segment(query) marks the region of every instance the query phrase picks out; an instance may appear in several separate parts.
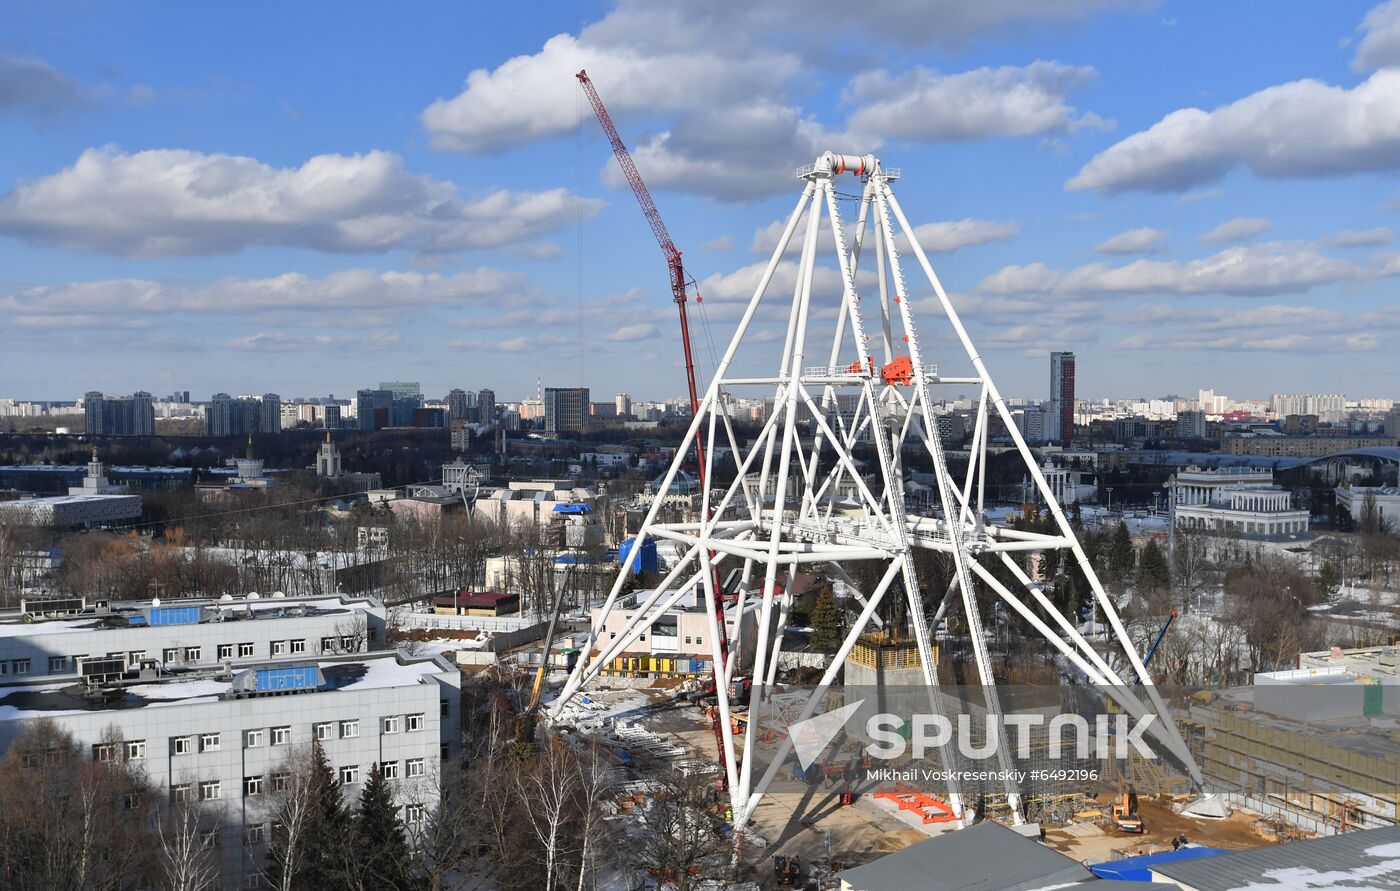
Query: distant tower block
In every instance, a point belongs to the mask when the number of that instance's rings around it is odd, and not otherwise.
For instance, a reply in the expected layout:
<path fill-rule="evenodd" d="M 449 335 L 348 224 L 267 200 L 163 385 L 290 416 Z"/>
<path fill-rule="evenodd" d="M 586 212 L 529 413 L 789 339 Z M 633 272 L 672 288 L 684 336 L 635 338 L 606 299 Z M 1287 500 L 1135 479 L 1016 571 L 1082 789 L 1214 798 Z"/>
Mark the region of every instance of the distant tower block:
<path fill-rule="evenodd" d="M 1061 507 L 935 273 L 891 187 L 899 172 L 883 167 L 874 156 L 824 154 L 797 173 L 804 187 L 671 465 L 655 488 L 668 492 L 693 445 L 704 444 L 705 479 L 733 481 L 702 491 L 698 521 L 658 523 L 662 499 L 654 499 L 628 558 L 650 539 L 676 542 L 681 554 L 655 589 L 621 598 L 631 572 L 620 572 L 556 704 L 554 715 L 669 610 L 698 590 L 705 600 L 729 793 L 736 831 L 743 829 L 772 781 L 792 758 L 791 737 L 760 754 L 756 719 L 735 730 L 729 714 L 742 685 L 730 683 L 736 664 L 753 664 L 749 714 L 758 715 L 774 684 L 790 603 L 778 582 L 806 564 L 820 564 L 849 589 L 860 610 L 795 722 L 831 709 L 827 692 L 844 668 L 848 677 L 912 676 L 925 713 L 938 714 L 948 696 L 940 694 L 932 627 L 956 610 L 966 627 L 985 712 L 998 717 L 1001 709 L 977 598 L 981 591 L 1000 598 L 1021 621 L 1016 633 L 1043 639 L 1132 716 L 1155 715 L 1149 730 L 1201 785 L 1198 769 Z M 984 518 L 988 442 L 996 414 L 1055 523 L 1055 532 L 1035 533 L 988 525 Z M 1011 555 L 1064 549 L 1085 575 L 1119 654 L 1101 655 L 1057 608 Z M 943 395 L 972 391 L 978 394 L 967 470 L 953 477 L 936 427 Z M 910 515 L 905 504 L 901 456 L 906 447 L 926 451 L 934 471 L 933 516 Z M 757 612 L 759 631 L 746 651 L 726 661 L 716 609 Z M 954 576 L 946 591 L 923 591 L 912 558 L 920 547 L 948 555 Z M 734 429 L 735 400 L 771 398 L 773 407 L 757 434 L 740 436 Z M 997 758 L 985 765 L 1007 779 L 1002 789 L 1015 821 L 1022 822 L 1020 791 L 1012 778 L 1004 734 Z M 834 179 L 849 172 L 863 184 L 855 225 L 848 227 Z M 904 627 L 887 629 L 884 641 L 866 636 L 886 624 L 879 607 L 903 600 Z M 851 580 L 854 560 L 875 565 L 878 582 L 864 591 Z M 757 329 L 757 320 L 787 320 L 775 369 L 771 331 Z M 912 290 L 906 283 L 903 252 L 911 251 L 926 284 Z M 839 295 L 813 285 L 817 267 L 836 271 Z M 873 473 L 865 471 L 851 452 L 873 445 Z M 945 789 L 952 809 L 965 820 L 959 783 Z M 789 244 L 800 229 L 801 256 L 795 267 L 786 258 Z M 597 631 L 615 610 L 625 617 L 602 639 Z M 915 307 L 931 307 L 929 328 L 916 326 Z M 947 351 L 937 357 L 966 370 L 932 364 L 931 347 Z M 739 584 L 721 591 L 718 581 L 734 575 Z M 1128 684 L 1141 684 L 1146 703 L 1131 693 Z M 785 287 L 770 287 L 782 271 Z"/>

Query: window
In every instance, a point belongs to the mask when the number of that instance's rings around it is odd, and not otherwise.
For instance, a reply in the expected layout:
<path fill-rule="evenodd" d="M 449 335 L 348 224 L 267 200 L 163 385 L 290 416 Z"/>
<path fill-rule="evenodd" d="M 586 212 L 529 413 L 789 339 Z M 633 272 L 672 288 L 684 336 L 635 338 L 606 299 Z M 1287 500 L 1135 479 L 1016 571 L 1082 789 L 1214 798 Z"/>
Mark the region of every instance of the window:
<path fill-rule="evenodd" d="M 349 766 L 340 768 L 339 775 L 340 783 L 343 785 L 357 784 L 359 782 L 360 770 L 359 766 Z"/>
<path fill-rule="evenodd" d="M 247 825 L 244 831 L 245 843 L 250 844 L 259 844 L 265 842 L 266 838 L 266 823 L 256 823 Z"/>
<path fill-rule="evenodd" d="M 327 741 L 334 738 L 334 727 L 332 723 L 328 722 L 314 724 L 314 738 L 319 741 Z"/>
<path fill-rule="evenodd" d="M 401 718 L 398 716 L 383 717 L 383 733 L 388 734 L 399 733 L 402 725 Z"/>
<path fill-rule="evenodd" d="M 288 645 L 287 641 L 272 641 L 270 645 L 270 651 L 272 656 L 283 656 L 287 655 L 288 649 Z"/>
<path fill-rule="evenodd" d="M 172 746 L 171 750 L 173 755 L 187 755 L 193 753 L 193 738 L 190 736 L 181 736 L 172 738 Z"/>
<path fill-rule="evenodd" d="M 444 699 L 440 701 L 440 715 L 443 717 L 447 717 L 450 712 L 450 704 L 449 700 Z"/>
<path fill-rule="evenodd" d="M 264 743 L 265 734 L 263 729 L 254 729 L 245 732 L 244 740 L 245 748 L 255 748 L 262 747 Z"/>
<path fill-rule="evenodd" d="M 140 807 L 144 801 L 144 795 L 139 792 L 129 792 L 122 794 L 123 810 L 134 810 Z"/>
<path fill-rule="evenodd" d="M 354 652 L 358 650 L 354 636 L 342 636 L 340 639 L 340 645 L 343 650 L 347 652 Z"/>
<path fill-rule="evenodd" d="M 261 889 L 265 887 L 264 876 L 258 872 L 252 872 L 245 875 L 244 888 L 249 889 Z"/>
<path fill-rule="evenodd" d="M 68 661 L 67 657 L 61 656 L 50 656 L 48 659 L 48 669 L 49 673 L 62 673 L 68 671 Z"/>
<path fill-rule="evenodd" d="M 219 644 L 217 647 L 217 659 L 221 661 L 234 658 L 234 644 Z"/>
<path fill-rule="evenodd" d="M 254 642 L 240 642 L 238 645 L 238 656 L 241 658 L 252 658 L 254 655 Z"/>
<path fill-rule="evenodd" d="M 339 729 L 341 739 L 359 737 L 359 720 L 344 720 L 340 722 Z"/>
<path fill-rule="evenodd" d="M 323 637 L 320 642 L 321 652 L 324 653 L 334 652 L 337 648 L 336 637 Z"/>
<path fill-rule="evenodd" d="M 16 675 L 27 675 L 31 669 L 31 659 L 18 659 L 12 660 L 12 673 Z"/>
<path fill-rule="evenodd" d="M 200 833 L 200 841 L 203 848 L 208 849 L 216 848 L 219 844 L 220 836 L 220 831 L 216 828 L 205 830 Z"/>
<path fill-rule="evenodd" d="M 243 791 L 245 796 L 254 796 L 261 795 L 264 790 L 264 777 L 259 775 L 244 777 L 243 782 Z"/>
<path fill-rule="evenodd" d="M 290 778 L 290 773 L 275 773 L 271 775 L 271 787 L 273 792 L 285 792 L 289 788 Z"/>
<path fill-rule="evenodd" d="M 404 823 L 411 825 L 415 825 L 424 822 L 426 818 L 426 808 L 421 804 L 409 804 L 404 806 Z"/>
<path fill-rule="evenodd" d="M 221 738 L 218 732 L 202 734 L 200 738 L 200 752 L 208 752 L 219 751 L 221 747 Z"/>
<path fill-rule="evenodd" d="M 423 777 L 425 770 L 425 760 L 421 758 L 409 759 L 405 762 L 406 770 L 406 775 L 411 778 L 416 777 Z"/>
<path fill-rule="evenodd" d="M 94 761 L 102 763 L 110 763 L 116 760 L 116 745 L 111 743 L 97 744 L 92 746 L 92 757 Z"/>
<path fill-rule="evenodd" d="M 288 726 L 272 727 L 272 745 L 276 746 L 281 745 L 289 745 L 291 741 L 291 728 Z"/>
<path fill-rule="evenodd" d="M 398 779 L 400 776 L 400 767 L 397 761 L 385 762 L 381 765 L 382 776 L 386 779 Z"/>
<path fill-rule="evenodd" d="M 684 639 L 685 644 L 689 645 L 692 644 L 692 637 L 687 635 Z"/>
<path fill-rule="evenodd" d="M 126 750 L 126 756 L 128 760 L 144 760 L 146 753 L 146 742 L 143 740 L 133 740 L 126 742 L 125 746 Z"/>
<path fill-rule="evenodd" d="M 163 662 L 168 664 L 180 662 L 180 652 L 178 648 L 166 648 L 162 651 L 163 657 Z"/>
<path fill-rule="evenodd" d="M 186 646 L 184 653 L 186 662 L 198 662 L 201 658 L 201 647 L 197 646 Z"/>
<path fill-rule="evenodd" d="M 180 784 L 172 785 L 171 790 L 171 798 L 172 802 L 187 802 L 191 800 L 191 794 L 192 790 L 191 785 L 187 784 Z"/>
<path fill-rule="evenodd" d="M 127 658 L 128 665 L 134 667 L 139 666 L 140 662 L 145 658 L 145 651 L 128 651 Z"/>
<path fill-rule="evenodd" d="M 222 799 L 221 781 L 215 780 L 209 781 L 201 782 L 199 787 L 200 801 L 210 801 Z"/>
<path fill-rule="evenodd" d="M 290 641 L 290 652 L 297 655 L 306 653 L 306 639 L 295 639 Z"/>
<path fill-rule="evenodd" d="M 406 728 L 408 732 L 415 732 L 423 730 L 424 724 L 424 716 L 421 712 L 417 714 L 411 714 L 406 716 Z"/>

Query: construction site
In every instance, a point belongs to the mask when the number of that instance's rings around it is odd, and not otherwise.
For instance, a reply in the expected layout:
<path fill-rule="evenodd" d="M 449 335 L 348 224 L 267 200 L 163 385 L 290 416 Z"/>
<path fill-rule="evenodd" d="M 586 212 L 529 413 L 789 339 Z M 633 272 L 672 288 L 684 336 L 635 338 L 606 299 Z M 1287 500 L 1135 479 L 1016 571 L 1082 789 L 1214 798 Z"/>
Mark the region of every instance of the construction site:
<path fill-rule="evenodd" d="M 733 878 L 780 886 L 841 887 L 840 872 L 927 839 L 992 821 L 1085 865 L 1181 851 L 1220 852 L 1395 822 L 1394 792 L 1357 803 L 1345 792 L 1396 784 L 1391 736 L 1371 760 L 1356 741 L 1338 746 L 1237 716 L 1250 708 L 1226 694 L 1162 695 L 1148 667 L 1176 612 L 1142 653 L 1118 616 L 1116 600 L 1100 581 L 899 205 L 892 186 L 901 174 L 870 155 L 823 154 L 796 174 L 801 195 L 709 385 L 696 381 L 686 309 L 694 285 L 637 169 L 586 73 L 577 77 L 662 248 L 679 315 L 694 419 L 658 491 L 667 491 L 685 466 L 698 466 L 699 510 L 663 515 L 659 498 L 642 519 L 615 582 L 585 630 L 562 633 L 573 660 L 565 677 L 546 678 L 549 656 L 541 660 L 529 708 L 555 731 L 613 751 L 624 779 L 612 819 L 624 826 L 656 805 L 659 775 L 703 776 L 712 792 L 708 815 L 732 847 Z M 998 415 L 1052 524 L 1049 533 L 990 523 L 984 517 L 988 429 Z M 1040 555 L 1057 550 L 1084 575 L 1107 629 L 1090 637 L 1046 595 Z M 933 421 L 934 388 L 953 385 L 979 392 L 977 422 L 965 463 L 954 471 Z M 789 321 L 775 371 L 757 376 L 743 360 L 747 327 L 767 298 Z M 794 635 L 789 616 L 810 613 L 815 592 L 840 588 L 843 616 L 832 655 L 806 659 L 809 629 Z M 737 439 L 728 409 L 733 392 L 769 390 L 776 408 L 755 438 Z M 983 617 L 987 608 L 1016 617 L 1038 657 L 992 652 Z M 931 469 L 933 495 L 919 513 L 905 505 L 904 470 L 914 465 Z M 800 244 L 799 274 L 790 294 L 769 293 L 788 243 Z M 1059 720 L 1080 717 L 1098 748 L 1065 752 Z M 838 303 L 822 305 L 812 283 L 817 268 L 835 269 L 844 287 Z M 928 362 L 922 343 L 933 337 L 960 345 L 966 361 Z M 639 588 L 635 578 L 643 548 L 660 541 L 670 552 Z M 664 655 L 682 638 L 705 646 L 704 659 L 681 660 Z M 936 589 L 917 561 L 930 551 L 948 571 Z M 959 755 L 947 734 L 925 747 L 921 731 L 958 723 Z M 805 596 L 791 590 L 800 573 L 815 581 Z M 543 652 L 556 645 L 557 603 Z M 1133 750 L 1127 721 L 1145 728 Z"/>

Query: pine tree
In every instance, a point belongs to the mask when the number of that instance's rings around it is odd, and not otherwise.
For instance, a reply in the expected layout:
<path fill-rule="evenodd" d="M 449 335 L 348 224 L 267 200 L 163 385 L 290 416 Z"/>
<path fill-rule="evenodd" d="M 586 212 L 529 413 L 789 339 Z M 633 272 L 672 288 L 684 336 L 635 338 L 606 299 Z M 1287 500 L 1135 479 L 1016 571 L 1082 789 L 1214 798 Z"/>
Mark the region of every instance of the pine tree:
<path fill-rule="evenodd" d="M 1135 560 L 1135 554 L 1131 539 L 1126 524 L 1120 522 L 1116 527 L 1108 544 L 1107 552 L 1107 566 L 1117 579 L 1132 571 Z"/>
<path fill-rule="evenodd" d="M 375 763 L 362 790 L 358 813 L 354 820 L 354 855 L 364 891 L 404 891 L 410 887 L 408 873 L 409 853 L 404 826 L 394 803 L 392 790 L 383 775 L 380 765 Z"/>
<path fill-rule="evenodd" d="M 1161 549 L 1155 541 L 1149 541 L 1143 549 L 1138 561 L 1137 581 L 1139 588 L 1145 591 L 1160 591 L 1169 588 L 1171 583 L 1170 569 L 1165 556 Z"/>
<path fill-rule="evenodd" d="M 836 602 L 829 586 L 819 596 L 812 612 L 811 619 L 813 631 L 810 644 L 812 650 L 822 653 L 834 652 L 839 634 L 839 617 Z"/>

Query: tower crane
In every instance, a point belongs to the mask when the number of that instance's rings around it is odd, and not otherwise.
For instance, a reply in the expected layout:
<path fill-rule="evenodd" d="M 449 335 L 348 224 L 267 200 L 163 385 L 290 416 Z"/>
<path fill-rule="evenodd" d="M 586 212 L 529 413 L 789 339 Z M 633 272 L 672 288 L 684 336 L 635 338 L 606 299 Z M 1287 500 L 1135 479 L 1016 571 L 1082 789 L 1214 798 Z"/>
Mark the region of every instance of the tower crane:
<path fill-rule="evenodd" d="M 687 279 L 680 250 L 676 246 L 645 183 L 586 70 L 581 70 L 576 76 L 610 143 L 613 153 L 647 220 L 666 260 L 673 299 L 678 310 L 689 398 L 693 417 L 698 415 L 700 407 L 687 310 Z M 715 666 L 716 689 L 725 684 L 726 666 L 729 655 L 723 597 L 716 583 L 715 609 L 722 657 Z M 699 484 L 703 493 L 708 484 L 704 448 L 698 436 L 695 440 Z M 722 766 L 727 768 L 725 750 L 717 711 L 713 723 Z M 725 778 L 728 772 L 722 769 L 720 776 Z"/>

